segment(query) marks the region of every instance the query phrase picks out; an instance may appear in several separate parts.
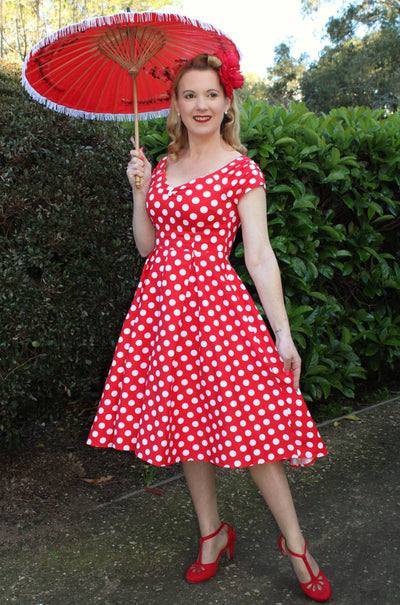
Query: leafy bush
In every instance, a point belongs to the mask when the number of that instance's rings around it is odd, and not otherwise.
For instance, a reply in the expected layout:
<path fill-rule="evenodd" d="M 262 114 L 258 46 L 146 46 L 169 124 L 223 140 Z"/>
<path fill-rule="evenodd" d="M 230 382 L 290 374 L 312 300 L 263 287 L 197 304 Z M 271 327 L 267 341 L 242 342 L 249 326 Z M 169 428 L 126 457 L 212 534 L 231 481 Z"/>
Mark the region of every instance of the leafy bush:
<path fill-rule="evenodd" d="M 302 388 L 308 399 L 319 400 L 328 397 L 333 390 L 352 398 L 357 380 L 398 365 L 400 350 L 400 281 L 399 250 L 396 240 L 396 232 L 399 228 L 400 184 L 400 114 L 383 117 L 383 112 L 362 108 L 336 109 L 318 118 L 301 104 L 291 106 L 289 110 L 247 100 L 242 108 L 242 139 L 266 175 L 271 240 L 281 266 L 288 311 L 293 332 L 304 362 Z M 239 244 L 235 253 L 241 259 L 240 274 L 245 281 L 250 282 L 243 260 L 243 248 Z"/>
<path fill-rule="evenodd" d="M 30 99 L 19 85 L 17 71 L 3 66 L 0 70 L 0 160 L 1 164 L 0 237 L 1 247 L 0 428 L 11 434 L 24 414 L 37 419 L 59 412 L 68 399 L 94 402 L 101 391 L 119 331 L 142 266 L 131 237 L 130 190 L 124 173 L 129 149 L 130 126 L 77 120 L 51 112 Z M 259 163 L 267 179 L 271 239 L 281 266 L 288 310 L 294 334 L 304 361 L 303 393 L 315 402 L 338 392 L 352 397 L 357 380 L 395 364 L 400 352 L 399 290 L 400 286 L 399 252 L 394 237 L 399 224 L 399 115 L 384 117 L 365 109 L 340 109 L 318 118 L 300 104 L 289 109 L 246 101 L 242 108 L 242 138 L 252 156 Z M 164 154 L 168 140 L 164 120 L 141 123 L 142 142 L 153 163 Z M 252 288 L 243 260 L 243 248 L 239 240 L 232 260 L 241 276 Z"/>
<path fill-rule="evenodd" d="M 57 407 L 71 397 L 83 400 L 90 394 L 92 401 L 98 395 L 106 375 L 119 329 L 131 299 L 141 262 L 135 251 L 131 230 L 130 194 L 125 172 L 130 145 L 128 132 L 117 125 L 72 119 L 47 110 L 30 99 L 22 89 L 15 74 L 3 68 L 1 72 L 0 133 L 1 190 L 0 231 L 1 252 L 0 423 L 2 430 L 11 431 L 15 417 L 34 413 L 39 419 L 44 412 L 57 414 Z"/>

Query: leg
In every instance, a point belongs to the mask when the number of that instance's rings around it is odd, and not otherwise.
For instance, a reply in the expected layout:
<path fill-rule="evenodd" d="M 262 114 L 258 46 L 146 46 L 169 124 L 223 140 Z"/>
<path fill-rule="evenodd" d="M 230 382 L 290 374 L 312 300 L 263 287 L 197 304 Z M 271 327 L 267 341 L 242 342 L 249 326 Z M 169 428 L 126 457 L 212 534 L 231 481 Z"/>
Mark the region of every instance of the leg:
<path fill-rule="evenodd" d="M 183 468 L 186 480 L 192 499 L 198 520 L 201 536 L 204 537 L 213 533 L 218 529 L 221 524 L 218 511 L 215 480 L 215 466 L 208 462 L 192 461 L 182 462 Z M 227 528 L 224 527 L 222 531 L 213 538 L 204 542 L 202 553 L 202 563 L 211 563 L 216 560 L 218 554 L 223 547 L 227 544 L 228 538 Z"/>
<path fill-rule="evenodd" d="M 271 511 L 287 543 L 289 549 L 297 553 L 303 553 L 305 544 L 301 531 L 286 475 L 284 467 L 282 462 L 273 462 L 265 464 L 250 467 L 250 472 L 253 480 Z M 291 556 L 290 559 L 300 582 L 309 582 L 310 576 L 304 564 L 300 559 Z M 319 568 L 315 561 L 307 551 L 307 559 L 314 573 L 317 573 Z"/>

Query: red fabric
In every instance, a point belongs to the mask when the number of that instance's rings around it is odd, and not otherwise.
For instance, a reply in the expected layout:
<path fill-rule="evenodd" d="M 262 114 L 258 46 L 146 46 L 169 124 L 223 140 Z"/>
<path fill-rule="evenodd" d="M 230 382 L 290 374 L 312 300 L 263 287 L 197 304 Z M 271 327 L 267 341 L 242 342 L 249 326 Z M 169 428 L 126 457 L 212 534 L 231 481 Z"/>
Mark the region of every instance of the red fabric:
<path fill-rule="evenodd" d="M 156 247 L 147 260 L 131 307 L 124 323 L 111 368 L 88 441 L 89 445 L 135 451 L 136 455 L 152 464 L 162 466 L 185 460 L 203 460 L 225 467 L 248 466 L 287 458 L 294 465 L 310 464 L 314 459 L 325 455 L 326 451 L 302 397 L 293 390 L 292 376 L 284 373 L 282 362 L 261 316 L 228 259 L 239 224 L 238 203 L 241 197 L 252 188 L 265 186 L 263 175 L 255 163 L 244 156 L 239 156 L 220 170 L 175 188 L 170 187 L 166 179 L 164 158 L 154 172 L 148 198 L 148 211 L 157 231 Z"/>
<path fill-rule="evenodd" d="M 98 47 L 104 36 L 122 35 L 121 42 L 113 44 L 128 60 L 132 53 L 141 56 L 145 44 L 134 40 L 140 40 L 140 31 L 146 30 L 146 38 L 155 30 L 163 40 L 163 47 L 157 55 L 146 62 L 136 78 L 138 98 L 138 114 L 150 115 L 154 112 L 165 111 L 170 108 L 170 88 L 174 70 L 187 60 L 200 53 L 230 52 L 239 60 L 239 54 L 233 42 L 219 30 L 209 25 L 177 15 L 144 12 L 140 13 L 125 13 L 87 21 L 60 30 L 42 41 L 32 49 L 23 67 L 23 81 L 29 92 L 40 101 L 48 101 L 53 109 L 64 110 L 68 113 L 84 112 L 86 117 L 101 115 L 109 119 L 114 115 L 126 116 L 133 114 L 133 86 L 132 79 L 127 70 L 102 54 Z M 129 31 L 137 36 L 128 41 L 125 34 Z"/>

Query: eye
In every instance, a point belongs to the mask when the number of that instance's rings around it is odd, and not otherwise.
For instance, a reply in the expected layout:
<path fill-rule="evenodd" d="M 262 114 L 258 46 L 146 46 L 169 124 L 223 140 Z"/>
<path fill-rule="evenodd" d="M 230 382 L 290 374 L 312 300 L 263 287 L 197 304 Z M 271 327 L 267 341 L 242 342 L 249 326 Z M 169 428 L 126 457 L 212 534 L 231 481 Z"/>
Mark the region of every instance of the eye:
<path fill-rule="evenodd" d="M 219 96 L 217 92 L 210 92 L 209 95 L 211 98 L 215 98 Z"/>
<path fill-rule="evenodd" d="M 192 93 L 185 93 L 184 96 L 185 99 L 190 99 L 194 98 L 194 94 Z"/>

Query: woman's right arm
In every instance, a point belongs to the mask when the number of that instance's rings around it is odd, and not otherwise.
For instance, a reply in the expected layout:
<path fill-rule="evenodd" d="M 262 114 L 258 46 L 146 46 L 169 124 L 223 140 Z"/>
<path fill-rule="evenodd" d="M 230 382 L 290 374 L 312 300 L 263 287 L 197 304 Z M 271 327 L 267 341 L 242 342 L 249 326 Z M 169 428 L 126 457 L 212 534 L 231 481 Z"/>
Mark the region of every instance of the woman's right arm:
<path fill-rule="evenodd" d="M 127 168 L 127 176 L 132 188 L 133 200 L 133 216 L 132 221 L 134 238 L 137 249 L 142 257 L 146 257 L 151 253 L 155 246 L 156 236 L 155 228 L 146 210 L 146 199 L 150 185 L 151 175 L 151 165 L 145 157 L 142 152 L 131 150 L 131 158 Z M 136 187 L 135 180 L 136 175 L 140 177 L 140 184 L 139 188 Z"/>

